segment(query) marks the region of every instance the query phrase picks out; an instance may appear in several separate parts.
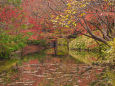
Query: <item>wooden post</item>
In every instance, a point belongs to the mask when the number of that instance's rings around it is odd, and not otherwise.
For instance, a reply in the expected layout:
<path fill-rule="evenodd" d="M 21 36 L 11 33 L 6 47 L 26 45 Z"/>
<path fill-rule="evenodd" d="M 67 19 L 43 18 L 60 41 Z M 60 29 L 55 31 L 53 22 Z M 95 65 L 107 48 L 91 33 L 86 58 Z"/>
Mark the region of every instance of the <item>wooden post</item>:
<path fill-rule="evenodd" d="M 54 52 L 54 56 L 57 56 L 57 40 L 56 38 L 53 42 Z"/>

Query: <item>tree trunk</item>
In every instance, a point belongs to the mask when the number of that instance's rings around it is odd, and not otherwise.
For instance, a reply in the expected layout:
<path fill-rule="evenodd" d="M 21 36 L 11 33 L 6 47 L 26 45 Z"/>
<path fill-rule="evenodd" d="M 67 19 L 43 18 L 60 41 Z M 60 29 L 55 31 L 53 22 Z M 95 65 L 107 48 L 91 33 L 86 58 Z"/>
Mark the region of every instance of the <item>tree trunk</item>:
<path fill-rule="evenodd" d="M 57 40 L 55 39 L 53 43 L 54 51 L 54 56 L 57 56 Z"/>

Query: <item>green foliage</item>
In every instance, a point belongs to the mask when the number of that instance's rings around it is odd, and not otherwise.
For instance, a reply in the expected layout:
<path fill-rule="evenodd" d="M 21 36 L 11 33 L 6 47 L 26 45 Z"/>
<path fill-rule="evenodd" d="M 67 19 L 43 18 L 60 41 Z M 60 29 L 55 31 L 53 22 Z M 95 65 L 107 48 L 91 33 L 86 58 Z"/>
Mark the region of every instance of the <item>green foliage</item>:
<path fill-rule="evenodd" d="M 100 52 L 101 56 L 100 54 L 100 60 L 98 60 L 98 64 L 101 65 L 108 65 L 106 66 L 105 67 L 105 68 L 101 74 L 97 76 L 98 79 L 97 80 L 92 82 L 91 85 L 92 86 L 96 86 L 94 85 L 101 86 L 107 86 L 105 85 L 110 86 L 115 86 L 115 74 L 113 66 L 115 65 L 114 61 L 115 59 L 115 37 L 112 41 L 108 41 L 108 44 L 112 47 L 108 47 L 107 45 L 102 44 L 100 45 L 101 53 Z"/>
<path fill-rule="evenodd" d="M 59 46 L 60 45 L 62 44 L 63 45 L 67 45 L 67 43 L 66 39 L 62 38 L 59 38 L 57 41 Z"/>
<path fill-rule="evenodd" d="M 46 45 L 46 40 L 29 40 L 28 39 L 27 44 L 40 45 L 45 47 Z"/>
<path fill-rule="evenodd" d="M 16 65 L 17 60 L 13 59 L 14 60 L 9 60 L 5 61 L 7 60 L 0 62 L 0 73 L 3 71 L 9 70 L 11 67 Z"/>
<path fill-rule="evenodd" d="M 74 40 L 70 42 L 69 46 L 71 47 L 69 48 L 77 48 L 78 50 L 78 48 L 82 49 L 93 48 L 88 46 L 90 46 L 96 44 L 96 42 L 92 39 L 85 36 L 80 36 L 78 37 Z"/>
<path fill-rule="evenodd" d="M 101 44 L 100 46 L 101 52 L 101 56 L 100 57 L 102 58 L 99 58 L 103 60 L 100 60 L 100 63 L 109 63 L 114 64 L 114 62 L 113 62 L 115 58 L 114 59 L 115 55 L 115 39 L 112 41 L 108 41 L 108 43 L 111 47 L 106 46 L 108 45 Z"/>
<path fill-rule="evenodd" d="M 109 51 L 106 53 L 115 53 L 115 39 L 114 37 L 113 41 L 109 41 L 108 43 L 111 47 Z"/>
<path fill-rule="evenodd" d="M 32 28 L 34 26 L 31 24 L 29 25 L 23 24 L 20 26 L 23 30 L 24 29 Z"/>
<path fill-rule="evenodd" d="M 77 60 L 78 60 L 83 63 L 90 64 L 91 64 L 96 61 L 96 60 L 100 55 L 99 56 L 98 52 L 93 52 L 81 51 L 71 50 L 70 49 L 69 54 Z"/>
<path fill-rule="evenodd" d="M 58 46 L 57 49 L 57 55 L 67 55 L 68 53 L 67 46 Z"/>
<path fill-rule="evenodd" d="M 22 2 L 22 0 L 8 0 L 8 3 L 11 3 L 17 6 L 19 6 Z"/>
<path fill-rule="evenodd" d="M 57 40 L 57 46 L 58 44 L 57 49 L 57 55 L 67 55 L 68 54 L 67 41 L 66 39 L 62 38 L 61 38 Z"/>
<path fill-rule="evenodd" d="M 20 49 L 26 45 L 26 42 L 28 38 L 27 36 L 23 36 L 22 34 L 14 35 L 10 35 L 4 32 L 2 34 L 1 32 L 0 39 L 0 58 L 9 58 L 11 56 L 11 52 L 15 51 L 19 49 Z"/>

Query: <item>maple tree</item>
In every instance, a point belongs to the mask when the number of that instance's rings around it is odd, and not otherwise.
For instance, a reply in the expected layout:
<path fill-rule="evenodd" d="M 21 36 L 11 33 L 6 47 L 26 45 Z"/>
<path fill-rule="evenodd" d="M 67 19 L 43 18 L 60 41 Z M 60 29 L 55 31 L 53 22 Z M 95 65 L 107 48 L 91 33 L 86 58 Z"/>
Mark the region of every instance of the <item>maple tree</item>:
<path fill-rule="evenodd" d="M 50 34 L 50 37 L 52 36 L 52 38 L 54 37 L 55 39 L 54 35 L 53 36 L 52 34 L 54 34 L 56 33 L 53 32 L 54 30 L 53 24 L 50 22 L 51 16 L 51 14 L 58 14 L 59 11 L 59 5 L 61 4 L 60 8 L 61 10 L 64 4 L 62 3 L 64 3 L 63 0 L 58 0 L 60 1 L 56 0 L 55 1 L 53 0 L 41 0 L 43 1 L 39 0 L 40 1 L 36 0 L 25 0 L 22 5 L 26 13 L 27 16 L 28 14 L 28 17 L 29 21 L 34 21 L 33 24 L 34 22 L 33 26 L 34 26 L 38 25 L 39 27 L 39 31 L 37 31 L 41 33 L 38 33 L 40 38 L 40 34 L 41 34 L 45 33 L 44 37 L 46 38 L 45 36 L 47 31 L 48 33 L 46 34 Z M 31 23 L 32 23 L 32 22 L 28 22 Z M 58 11 L 56 11 L 57 9 Z"/>
<path fill-rule="evenodd" d="M 10 0 L 8 2 L 7 0 L 5 1 L 1 2 L 5 4 L 0 4 L 0 57 L 5 58 L 7 58 L 11 56 L 11 52 L 13 52 L 20 49 L 26 45 L 26 41 L 27 41 L 29 35 L 26 33 L 22 33 L 23 30 L 28 28 L 24 28 L 27 26 L 26 18 L 24 12 L 20 7 L 21 6 L 17 6 L 17 2 L 12 4 L 12 0 L 10 3 Z"/>
<path fill-rule="evenodd" d="M 57 15 L 60 11 L 61 9 L 65 7 L 66 3 L 65 5 L 65 1 L 61 0 L 45 0 L 39 1 L 41 0 L 37 1 L 39 0 L 25 0 L 22 6 L 23 6 L 24 9 L 28 16 L 28 21 L 29 19 L 28 23 L 31 24 L 33 24 L 33 26 L 30 30 L 29 28 L 29 31 L 35 33 L 32 35 L 32 39 L 36 40 L 43 39 L 47 40 L 48 41 L 54 41 L 55 39 L 60 37 L 62 33 L 63 32 L 59 33 L 61 32 L 54 26 L 54 24 L 50 21 L 51 17 L 52 14 Z M 66 32 L 67 35 L 67 30 L 63 31 Z M 61 27 L 57 27 L 60 28 L 61 30 Z M 69 28 L 68 30 L 70 30 Z"/>
<path fill-rule="evenodd" d="M 108 45 L 107 42 L 108 41 L 113 39 L 114 37 L 113 33 L 114 34 L 115 33 L 114 30 L 114 16 L 115 18 L 114 13 L 114 9 L 113 11 L 114 6 L 113 5 L 114 1 L 112 0 L 86 0 L 82 1 L 70 0 L 72 1 L 68 2 L 67 7 L 68 8 L 64 9 L 64 12 L 57 16 L 53 16 L 52 18 L 52 22 L 57 23 L 63 27 L 72 28 L 73 28 L 75 33 L 79 32 L 80 33 L 86 36 L 93 38 L 93 39 L 104 43 Z M 94 30 L 98 30 L 102 35 L 103 36 L 99 36 L 93 33 Z"/>

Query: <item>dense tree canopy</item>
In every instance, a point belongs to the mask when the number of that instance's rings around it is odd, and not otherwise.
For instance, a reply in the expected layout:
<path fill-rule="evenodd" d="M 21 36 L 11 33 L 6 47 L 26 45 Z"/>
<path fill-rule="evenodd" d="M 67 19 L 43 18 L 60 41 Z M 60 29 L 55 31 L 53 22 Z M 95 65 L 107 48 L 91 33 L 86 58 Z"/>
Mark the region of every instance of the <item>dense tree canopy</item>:
<path fill-rule="evenodd" d="M 99 41 L 104 43 L 107 44 L 107 40 L 108 41 L 114 38 L 115 34 L 114 29 L 114 17 L 115 19 L 114 12 L 114 4 L 113 6 L 114 1 L 112 0 L 86 0 L 82 1 L 70 0 L 72 1 L 68 2 L 67 7 L 68 8 L 64 9 L 64 12 L 57 16 L 53 16 L 52 20 L 54 23 L 58 23 L 63 27 L 72 28 L 77 32 L 79 31 L 80 33 L 92 38 Z M 92 32 L 95 30 L 97 30 L 102 34 L 102 38 L 101 36 L 98 36 Z"/>
<path fill-rule="evenodd" d="M 115 37 L 114 22 L 114 17 L 115 19 L 114 12 L 114 1 L 112 0 L 82 0 L 84 1 L 76 0 L 30 0 L 1 0 L 0 9 L 0 33 L 5 32 L 9 35 L 15 35 L 15 36 L 23 33 L 25 37 L 29 31 L 32 36 L 28 39 L 31 40 L 39 40 L 44 39 L 48 40 L 51 38 L 55 39 L 56 38 L 65 38 L 67 39 L 72 37 L 74 37 L 70 35 L 75 35 L 75 37 L 79 34 L 87 36 L 94 39 L 94 40 L 102 42 L 108 45 L 107 41 L 111 41 Z"/>

